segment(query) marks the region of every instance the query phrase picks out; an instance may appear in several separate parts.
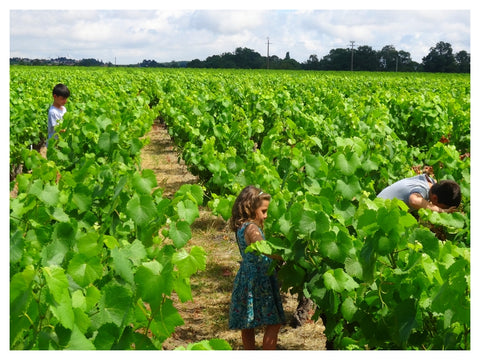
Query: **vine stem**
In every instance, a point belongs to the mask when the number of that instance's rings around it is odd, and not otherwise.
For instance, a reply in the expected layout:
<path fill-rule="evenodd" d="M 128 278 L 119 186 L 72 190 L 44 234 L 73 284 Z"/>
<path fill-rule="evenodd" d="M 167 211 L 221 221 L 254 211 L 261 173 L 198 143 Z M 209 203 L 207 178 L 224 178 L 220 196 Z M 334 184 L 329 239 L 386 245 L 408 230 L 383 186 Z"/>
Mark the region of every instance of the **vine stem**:
<path fill-rule="evenodd" d="M 389 256 L 389 259 L 392 265 L 392 268 L 395 269 L 397 267 L 395 257 L 394 259 L 393 253 L 391 253 L 387 256 Z"/>
<path fill-rule="evenodd" d="M 166 296 L 164 296 L 163 295 L 161 304 L 159 306 L 156 311 L 152 311 L 154 310 L 152 309 L 151 315 L 152 316 L 148 317 L 148 323 L 146 328 L 145 329 L 145 336 L 147 336 L 151 323 L 153 320 L 157 312 L 159 312 L 162 306 L 165 302 L 166 298 Z"/>

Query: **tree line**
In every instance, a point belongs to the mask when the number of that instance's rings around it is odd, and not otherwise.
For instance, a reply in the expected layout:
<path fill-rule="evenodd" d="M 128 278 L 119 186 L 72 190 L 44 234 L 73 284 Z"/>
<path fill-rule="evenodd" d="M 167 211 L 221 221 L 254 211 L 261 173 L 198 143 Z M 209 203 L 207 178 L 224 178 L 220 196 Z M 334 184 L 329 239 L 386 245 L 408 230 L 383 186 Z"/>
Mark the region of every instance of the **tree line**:
<path fill-rule="evenodd" d="M 203 61 L 196 59 L 187 63 L 185 67 L 196 68 L 215 68 L 270 69 L 313 70 L 329 70 L 346 71 L 350 70 L 361 71 L 388 71 L 411 72 L 415 71 L 456 73 L 470 73 L 470 54 L 463 50 L 454 54 L 451 44 L 444 42 L 438 42 L 435 47 L 430 48 L 430 52 L 423 58 L 421 63 L 413 61 L 409 52 L 401 50 L 397 51 L 393 45 L 384 46 L 380 51 L 375 51 L 371 46 L 360 46 L 356 49 L 341 48 L 333 49 L 320 60 L 317 55 L 311 55 L 306 62 L 301 63 L 291 58 L 288 51 L 283 59 L 274 55 L 267 58 L 248 48 L 237 48 L 234 53 L 225 53 L 221 55 L 215 55 L 208 57 Z"/>
<path fill-rule="evenodd" d="M 368 46 L 360 46 L 356 49 L 340 48 L 333 49 L 320 60 L 316 54 L 311 55 L 307 61 L 301 63 L 290 57 L 289 51 L 282 59 L 275 55 L 266 57 L 251 49 L 239 47 L 232 53 L 224 53 L 220 55 L 212 55 L 202 61 L 198 59 L 190 61 L 173 61 L 165 63 L 159 63 L 154 60 L 144 60 L 140 63 L 125 66 L 134 67 L 150 67 L 177 68 L 181 67 L 194 68 L 274 69 L 291 70 L 355 71 L 420 72 L 470 73 L 470 54 L 464 50 L 454 53 L 451 44 L 442 41 L 431 47 L 429 53 L 423 58 L 421 63 L 413 61 L 409 52 L 398 50 L 392 45 L 384 46 L 379 52 Z M 59 65 L 82 66 L 117 66 L 110 62 L 106 63 L 93 59 L 74 60 L 65 58 L 50 60 L 11 58 L 10 65 Z"/>

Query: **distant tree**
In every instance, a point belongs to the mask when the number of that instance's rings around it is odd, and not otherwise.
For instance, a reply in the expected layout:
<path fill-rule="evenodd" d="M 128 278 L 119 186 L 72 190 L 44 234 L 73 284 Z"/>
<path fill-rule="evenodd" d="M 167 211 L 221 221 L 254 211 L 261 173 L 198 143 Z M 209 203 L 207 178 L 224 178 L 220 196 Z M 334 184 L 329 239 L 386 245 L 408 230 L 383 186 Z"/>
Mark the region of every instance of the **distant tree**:
<path fill-rule="evenodd" d="M 331 49 L 329 53 L 320 60 L 320 66 L 322 70 L 340 70 L 344 71 L 346 70 L 350 70 L 351 62 L 351 50 L 343 48 L 338 48 L 336 49 Z"/>
<path fill-rule="evenodd" d="M 250 69 L 257 69 L 262 67 L 264 63 L 261 55 L 257 52 L 251 49 L 245 48 L 240 48 L 240 47 L 235 50 L 235 55 L 234 59 L 237 68 Z"/>
<path fill-rule="evenodd" d="M 354 55 L 354 70 L 371 71 L 427 71 L 470 72 L 470 55 L 465 50 L 453 55 L 450 44 L 441 42 L 435 48 L 431 48 L 429 53 L 423 60 L 422 64 L 412 61 L 410 53 L 401 50 L 397 51 L 393 45 L 386 45 L 379 51 L 375 51 L 369 46 L 361 46 L 356 49 Z M 179 67 L 202 68 L 234 68 L 253 69 L 266 68 L 267 58 L 248 48 L 238 47 L 233 53 L 227 52 L 220 55 L 213 55 L 208 57 L 203 61 L 196 59 L 189 62 L 183 62 L 157 63 L 153 60 L 146 60 L 137 66 Z M 283 60 L 275 55 L 269 56 L 269 68 L 274 69 L 336 70 L 345 71 L 351 70 L 351 49 L 347 48 L 331 49 L 329 53 L 320 60 L 316 54 L 311 55 L 307 61 L 301 64 L 291 57 L 287 51 Z M 11 59 L 11 64 L 19 63 L 26 59 Z M 83 60 L 83 64 L 88 60 L 97 61 L 92 59 Z M 62 59 L 62 63 L 66 60 Z"/>
<path fill-rule="evenodd" d="M 104 63 L 92 58 L 87 58 L 89 59 L 83 59 L 79 61 L 78 65 L 81 66 L 102 66 L 103 64 Z"/>
<path fill-rule="evenodd" d="M 282 60 L 276 55 L 270 55 L 270 61 L 276 63 L 274 62 L 278 62 Z"/>
<path fill-rule="evenodd" d="M 236 55 L 232 53 L 228 52 L 227 53 L 223 53 L 220 57 L 220 62 L 222 64 L 217 67 L 226 68 L 236 68 L 238 67 L 237 62 Z"/>
<path fill-rule="evenodd" d="M 151 68 L 155 67 L 159 67 L 161 65 L 154 60 L 146 60 L 144 59 L 139 65 L 139 67 L 151 67 Z"/>
<path fill-rule="evenodd" d="M 222 61 L 222 57 L 219 55 L 214 55 L 206 58 L 204 67 L 209 68 L 225 68 L 224 62 Z"/>
<path fill-rule="evenodd" d="M 354 69 L 362 71 L 377 71 L 379 68 L 378 53 L 369 46 L 359 46 L 357 50 L 355 51 L 354 56 Z"/>
<path fill-rule="evenodd" d="M 280 59 L 279 57 L 274 55 L 270 57 L 270 69 L 289 70 L 301 70 L 302 68 L 302 64 L 301 64 L 294 59 L 290 58 L 288 51 L 287 54 L 284 59 Z"/>
<path fill-rule="evenodd" d="M 398 53 L 394 46 L 392 45 L 388 45 L 383 47 L 381 51 L 379 53 L 379 61 L 380 69 L 383 71 L 396 71 L 398 62 Z"/>
<path fill-rule="evenodd" d="M 306 70 L 321 70 L 320 62 L 317 55 L 315 54 L 311 55 L 307 61 L 304 65 L 303 68 Z"/>
<path fill-rule="evenodd" d="M 417 71 L 418 69 L 419 64 L 414 62 L 413 61 L 409 52 L 406 52 L 402 50 L 398 51 L 398 71 L 406 72 Z"/>
<path fill-rule="evenodd" d="M 457 71 L 461 73 L 470 73 L 470 54 L 463 50 L 455 54 L 455 58 L 457 66 Z"/>
<path fill-rule="evenodd" d="M 435 47 L 430 48 L 429 54 L 423 58 L 422 64 L 425 71 L 430 72 L 443 72 L 450 73 L 456 71 L 456 63 L 451 44 L 442 41 L 442 42 L 437 43 Z"/>
<path fill-rule="evenodd" d="M 290 70 L 301 70 L 302 67 L 301 64 L 294 59 L 284 59 L 281 63 L 281 69 Z"/>
<path fill-rule="evenodd" d="M 203 67 L 203 63 L 202 61 L 198 59 L 195 59 L 187 63 L 186 67 L 191 68 L 199 68 Z"/>
<path fill-rule="evenodd" d="M 36 66 L 38 65 L 42 65 L 46 63 L 45 60 L 39 59 L 35 59 L 33 60 L 32 61 L 32 65 Z"/>

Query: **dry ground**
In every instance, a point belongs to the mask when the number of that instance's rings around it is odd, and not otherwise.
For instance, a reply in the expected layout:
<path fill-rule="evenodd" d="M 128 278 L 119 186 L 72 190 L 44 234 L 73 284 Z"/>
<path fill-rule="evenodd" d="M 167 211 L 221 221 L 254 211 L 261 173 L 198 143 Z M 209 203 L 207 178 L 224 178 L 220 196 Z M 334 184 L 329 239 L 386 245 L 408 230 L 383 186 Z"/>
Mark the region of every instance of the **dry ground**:
<path fill-rule="evenodd" d="M 228 330 L 228 312 L 233 281 L 239 266 L 240 255 L 236 244 L 223 219 L 213 215 L 206 209 L 201 209 L 200 216 L 192 227 L 192 238 L 189 242 L 189 246 L 196 245 L 202 246 L 207 251 L 207 259 L 206 270 L 195 274 L 191 280 L 193 296 L 193 300 L 182 304 L 179 300 L 175 304 L 185 322 L 183 326 L 178 327 L 172 337 L 166 340 L 163 347 L 168 350 L 207 339 L 219 338 L 227 340 L 234 350 L 243 349 L 239 331 Z M 179 161 L 179 157 L 165 127 L 156 121 L 149 134 L 150 142 L 142 151 L 142 167 L 152 169 L 156 173 L 158 183 L 165 188 L 164 195 L 171 196 L 183 183 L 196 183 L 198 179 L 189 172 L 183 162 Z M 282 328 L 279 335 L 278 348 L 284 350 L 324 350 L 325 346 L 324 326 L 320 320 L 316 322 L 310 321 L 301 327 L 294 329 L 287 325 Z M 289 323 L 297 305 L 297 299 L 289 294 L 282 294 L 284 299 L 283 306 Z M 261 328 L 257 332 L 257 347 L 261 346 L 263 332 Z"/>

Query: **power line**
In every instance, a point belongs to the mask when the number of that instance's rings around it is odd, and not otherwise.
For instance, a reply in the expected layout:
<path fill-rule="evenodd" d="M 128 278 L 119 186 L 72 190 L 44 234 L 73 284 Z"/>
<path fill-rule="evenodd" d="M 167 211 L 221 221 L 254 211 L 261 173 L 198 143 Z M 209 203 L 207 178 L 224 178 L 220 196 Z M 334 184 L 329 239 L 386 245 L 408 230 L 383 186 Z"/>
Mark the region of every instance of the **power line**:
<path fill-rule="evenodd" d="M 351 71 L 353 71 L 353 58 L 354 50 L 354 46 L 357 46 L 353 44 L 356 42 L 354 41 L 350 41 L 351 44 L 348 46 L 351 46 Z"/>
<path fill-rule="evenodd" d="M 269 37 L 267 37 L 267 44 L 266 42 L 267 46 L 267 69 L 269 69 L 269 47 L 271 43 L 270 44 Z"/>

